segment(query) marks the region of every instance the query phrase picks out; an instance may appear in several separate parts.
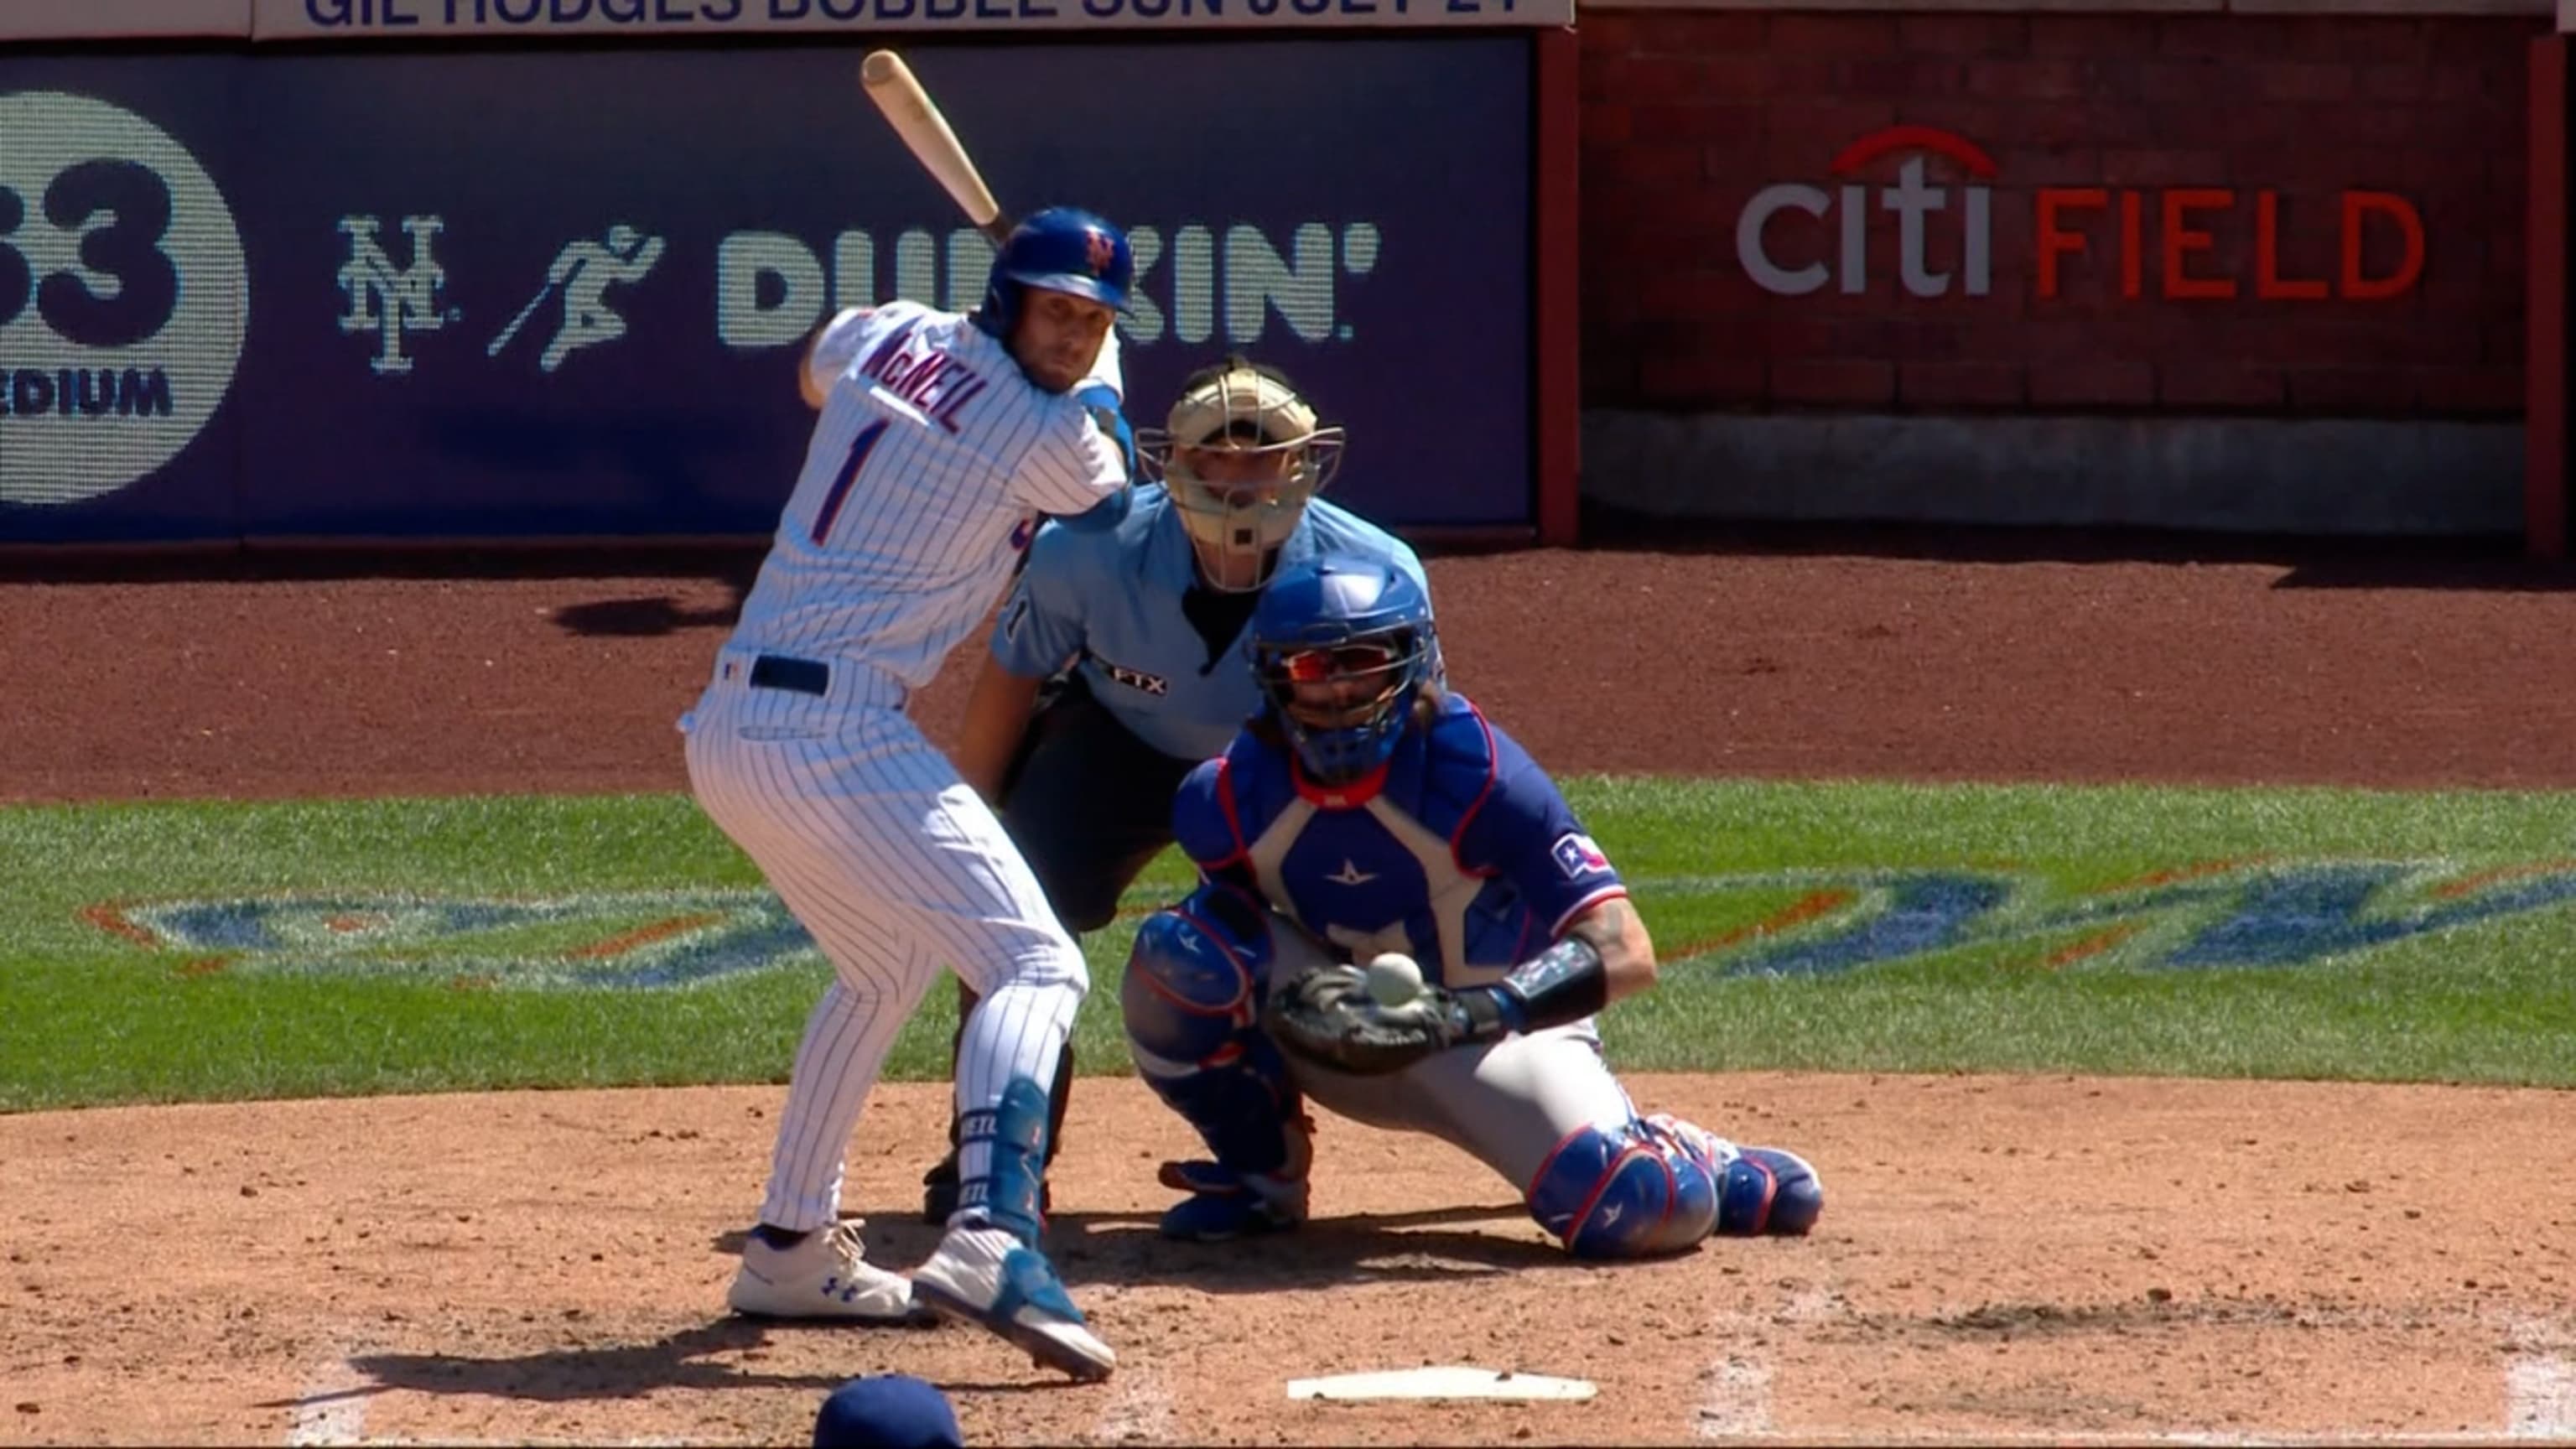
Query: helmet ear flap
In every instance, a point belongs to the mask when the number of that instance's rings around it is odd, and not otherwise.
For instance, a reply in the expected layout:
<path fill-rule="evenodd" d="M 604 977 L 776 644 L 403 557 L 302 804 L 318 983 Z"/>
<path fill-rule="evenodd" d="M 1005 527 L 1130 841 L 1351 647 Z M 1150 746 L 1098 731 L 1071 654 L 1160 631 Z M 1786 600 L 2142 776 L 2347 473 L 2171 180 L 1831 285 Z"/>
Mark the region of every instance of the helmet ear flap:
<path fill-rule="evenodd" d="M 973 315 L 974 324 L 990 335 L 1007 343 L 1016 329 L 1021 288 L 1004 274 L 1004 258 L 997 256 L 993 265 L 982 304 Z"/>

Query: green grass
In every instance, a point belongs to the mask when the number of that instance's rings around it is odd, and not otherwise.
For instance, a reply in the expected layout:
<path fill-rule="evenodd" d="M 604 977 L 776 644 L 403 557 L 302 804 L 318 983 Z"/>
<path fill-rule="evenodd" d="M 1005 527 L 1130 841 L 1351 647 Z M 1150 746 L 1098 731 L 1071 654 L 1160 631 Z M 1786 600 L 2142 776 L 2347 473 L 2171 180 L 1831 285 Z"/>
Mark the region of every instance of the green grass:
<path fill-rule="evenodd" d="M 2576 1085 L 2576 796 L 1574 780 L 1566 792 L 1630 882 L 1666 959 L 1662 986 L 1603 1017 L 1614 1060 L 1633 1069 L 2034 1070 Z M 494 1088 L 783 1080 L 802 1021 L 828 970 L 794 942 L 752 866 L 680 797 L 510 798 L 352 803 L 119 805 L 0 809 L 0 1111 L 104 1103 Z M 1116 1023 L 1117 978 L 1136 915 L 1185 889 L 1188 872 L 1167 855 L 1130 896 L 1128 917 L 1085 942 L 1096 983 L 1076 1035 L 1085 1071 L 1128 1070 Z M 944 1076 L 954 990 L 941 983 L 901 1039 L 891 1076 Z M 267 901 L 267 937 L 246 936 L 243 916 L 182 911 L 183 905 Z M 1993 901 L 1941 931 L 1942 907 L 1979 891 Z M 743 967 L 679 985 L 638 986 L 727 962 Z M 438 914 L 459 901 L 493 906 L 473 921 Z"/>

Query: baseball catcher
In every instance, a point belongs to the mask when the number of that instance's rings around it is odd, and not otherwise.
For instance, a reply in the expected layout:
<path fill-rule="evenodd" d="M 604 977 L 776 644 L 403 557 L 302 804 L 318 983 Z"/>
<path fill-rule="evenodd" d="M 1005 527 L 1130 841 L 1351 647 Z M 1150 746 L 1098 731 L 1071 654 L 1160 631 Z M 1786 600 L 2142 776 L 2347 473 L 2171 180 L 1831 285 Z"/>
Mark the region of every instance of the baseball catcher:
<path fill-rule="evenodd" d="M 1188 1195 L 1161 1218 L 1166 1236 L 1210 1241 L 1295 1228 L 1306 1216 L 1312 1130 L 1305 1099 L 1377 1127 L 1432 1133 L 1477 1157 L 1510 1183 L 1542 1226 L 1577 1257 L 1620 1259 L 1689 1250 L 1710 1235 L 1805 1234 L 1822 1211 L 1821 1184 L 1812 1165 L 1784 1149 L 1741 1146 L 1672 1116 L 1640 1116 L 1602 1056 L 1594 1015 L 1655 982 L 1654 947 L 1617 874 L 1538 764 L 1445 680 L 1428 598 L 1411 576 L 1378 560 L 1335 555 L 1281 571 L 1257 605 L 1247 638 L 1263 704 L 1228 749 L 1189 775 L 1174 802 L 1174 833 L 1203 876 L 1198 890 L 1140 927 L 1122 987 L 1123 1021 L 1143 1080 L 1200 1134 L 1213 1159 L 1164 1165 L 1163 1183 Z M 1413 957 L 1426 983 L 1414 999 L 1389 1006 L 1373 997 L 1360 964 L 1385 953 Z"/>

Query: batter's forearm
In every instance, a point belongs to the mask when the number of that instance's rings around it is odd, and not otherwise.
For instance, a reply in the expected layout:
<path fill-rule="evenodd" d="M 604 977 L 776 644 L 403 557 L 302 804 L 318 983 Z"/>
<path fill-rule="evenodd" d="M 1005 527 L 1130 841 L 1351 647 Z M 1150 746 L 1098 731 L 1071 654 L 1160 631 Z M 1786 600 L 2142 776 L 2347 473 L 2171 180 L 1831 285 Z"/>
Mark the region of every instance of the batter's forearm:
<path fill-rule="evenodd" d="M 961 778 L 989 804 L 995 804 L 1004 777 L 1026 731 L 1042 680 L 1018 676 L 1002 666 L 987 648 L 968 702 L 953 762 Z"/>

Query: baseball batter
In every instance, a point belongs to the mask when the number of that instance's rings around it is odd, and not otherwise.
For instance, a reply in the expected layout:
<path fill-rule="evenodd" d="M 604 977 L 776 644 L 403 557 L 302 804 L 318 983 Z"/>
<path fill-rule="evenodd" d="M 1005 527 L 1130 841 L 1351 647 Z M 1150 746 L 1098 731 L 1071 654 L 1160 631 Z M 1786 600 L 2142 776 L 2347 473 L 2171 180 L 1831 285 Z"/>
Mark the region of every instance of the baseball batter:
<path fill-rule="evenodd" d="M 823 399 L 808 454 L 754 588 L 695 708 L 683 719 L 691 784 L 704 810 L 754 861 L 831 961 L 836 977 L 805 1026 L 776 1140 L 767 1193 L 728 1299 L 741 1313 L 899 1321 L 921 1304 L 983 1325 L 1078 1379 L 1106 1377 L 1115 1355 L 1086 1325 L 1039 1246 L 1047 1087 L 1088 981 L 1085 964 L 994 815 L 905 715 L 905 702 L 992 605 L 1042 513 L 1078 514 L 1123 495 L 1128 463 L 1077 390 L 1096 372 L 1115 380 L 1113 321 L 1133 278 L 1127 239 L 1097 215 L 1058 207 L 1023 221 L 996 256 L 982 306 L 966 316 L 893 301 L 835 328 L 809 353 L 807 386 Z M 956 1074 L 961 1196 L 945 1237 L 910 1280 L 866 1262 L 858 1225 L 837 1220 L 846 1146 L 891 1045 L 933 980 L 950 967 L 979 990 L 980 1004 L 965 1028 Z"/>
<path fill-rule="evenodd" d="M 1332 551 L 1388 561 L 1428 588 L 1413 550 L 1391 535 L 1315 494 L 1329 486 L 1343 457 L 1343 429 L 1329 426 L 1283 373 L 1232 355 L 1186 378 L 1163 427 L 1139 431 L 1142 472 L 1162 486 L 1140 488 L 1114 530 L 1050 523 L 1041 529 L 988 640 L 987 657 L 968 703 L 956 759 L 961 776 L 996 806 L 1061 921 L 1077 935 L 1108 925 L 1126 888 L 1172 842 L 1170 800 L 1191 767 L 1220 752 L 1260 701 L 1241 643 L 1252 610 L 1274 572 Z M 924 1219 L 943 1223 L 957 1202 L 957 1124 L 952 1122 L 952 1152 L 925 1175 Z M 1058 1149 L 1073 1069 L 1068 1045 L 1051 1092 L 1050 1153 Z M 974 1004 L 972 989 L 961 981 L 961 1021 Z"/>
<path fill-rule="evenodd" d="M 1821 1213 L 1822 1189 L 1811 1164 L 1779 1148 L 1741 1147 L 1671 1116 L 1642 1117 L 1604 1061 L 1593 1017 L 1609 1003 L 1652 986 L 1653 945 L 1616 872 L 1532 757 L 1446 684 L 1428 599 L 1410 576 L 1377 560 L 1330 557 L 1274 579 L 1253 616 L 1249 643 L 1265 706 L 1225 752 L 1192 772 L 1174 802 L 1175 832 L 1204 878 L 1194 894 L 1141 926 L 1121 990 L 1125 1025 L 1143 1080 L 1198 1131 L 1215 1160 L 1165 1164 L 1163 1182 L 1190 1195 L 1162 1217 L 1167 1236 L 1208 1241 L 1296 1227 L 1307 1214 L 1311 1135 L 1304 1098 L 1370 1125 L 1435 1134 L 1477 1157 L 1509 1182 L 1541 1225 L 1580 1258 L 1630 1258 L 1690 1249 L 1711 1234 L 1805 1233 Z M 1401 1006 L 1374 1001 L 1358 966 L 1385 952 L 1413 957 L 1428 985 Z"/>

